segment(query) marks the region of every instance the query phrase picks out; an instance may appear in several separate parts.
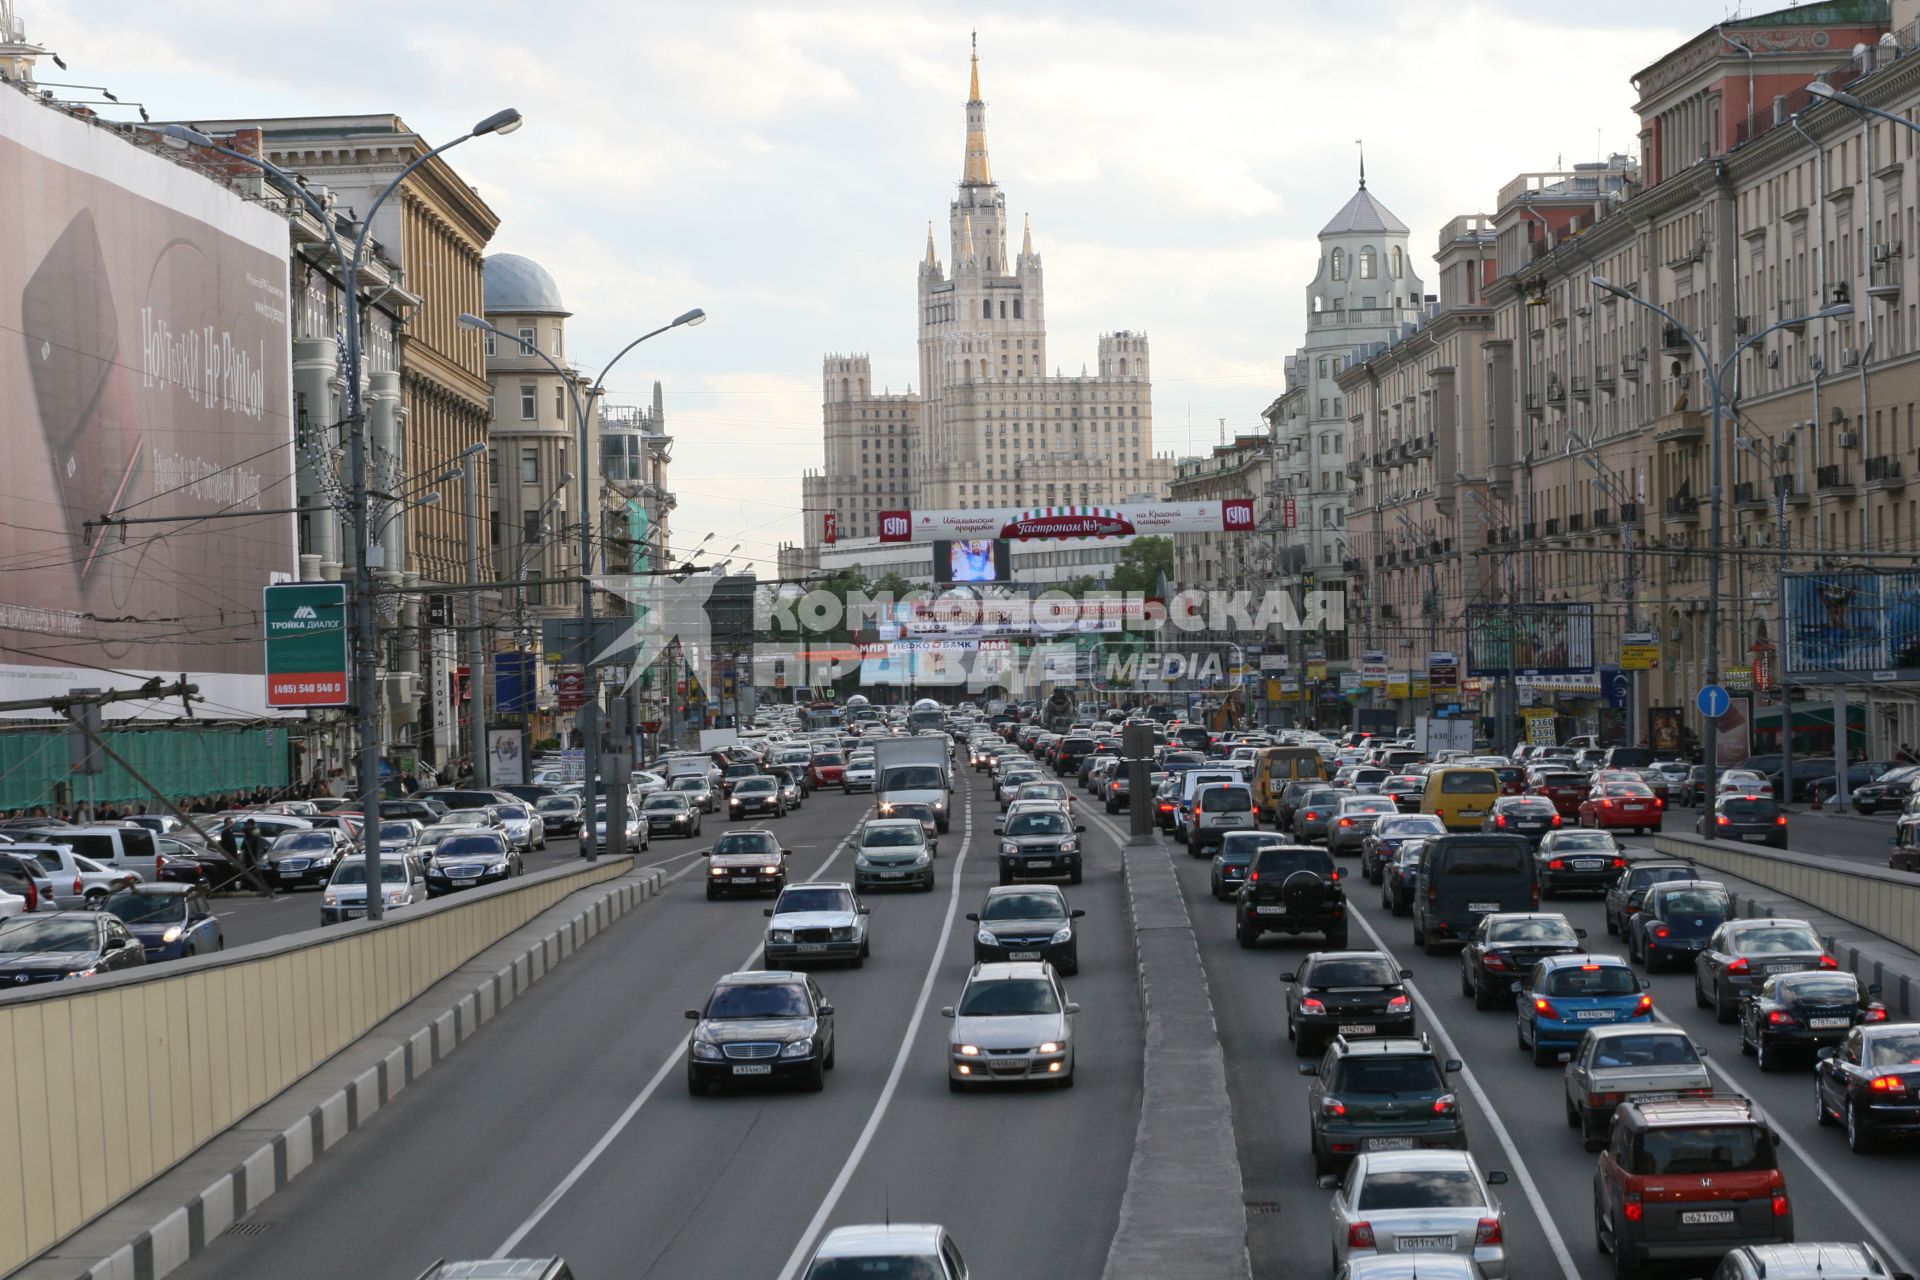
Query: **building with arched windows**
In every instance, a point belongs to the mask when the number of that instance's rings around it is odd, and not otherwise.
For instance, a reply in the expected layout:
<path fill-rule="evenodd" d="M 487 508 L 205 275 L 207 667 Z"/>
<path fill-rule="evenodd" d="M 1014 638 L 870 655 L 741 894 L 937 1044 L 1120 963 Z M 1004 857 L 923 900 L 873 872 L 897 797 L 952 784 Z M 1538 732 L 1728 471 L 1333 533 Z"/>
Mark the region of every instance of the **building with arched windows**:
<path fill-rule="evenodd" d="M 1172 470 L 1171 458 L 1153 452 L 1149 345 L 1145 333 L 1124 329 L 1099 336 L 1097 368 L 1070 376 L 1048 371 L 1043 268 L 1029 224 L 1013 239 L 1004 194 L 991 175 L 976 54 L 965 111 L 966 144 L 962 178 L 949 210 L 948 263 L 941 262 L 931 224 L 917 278 L 919 392 L 874 391 L 867 355 L 828 355 L 823 363 L 824 468 L 803 477 L 807 552 L 816 553 L 831 517 L 837 539 L 874 538 L 880 512 L 913 508 L 1076 505 L 1163 500 Z"/>

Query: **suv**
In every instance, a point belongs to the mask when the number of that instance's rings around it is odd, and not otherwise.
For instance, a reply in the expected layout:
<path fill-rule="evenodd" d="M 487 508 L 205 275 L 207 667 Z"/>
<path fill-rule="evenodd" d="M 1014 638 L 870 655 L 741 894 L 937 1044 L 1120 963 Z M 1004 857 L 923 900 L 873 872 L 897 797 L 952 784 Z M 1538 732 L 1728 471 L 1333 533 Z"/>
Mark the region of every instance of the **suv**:
<path fill-rule="evenodd" d="M 1078 775 L 1081 763 L 1086 757 L 1095 753 L 1098 745 L 1094 738 L 1076 735 L 1062 738 L 1050 756 L 1056 776 Z"/>
<path fill-rule="evenodd" d="M 1791 1205 L 1776 1155 L 1774 1135 L 1745 1098 L 1715 1097 L 1665 1102 L 1622 1102 L 1616 1109 L 1594 1179 L 1595 1232 L 1603 1248 L 1614 1255 L 1614 1275 L 1633 1275 L 1654 1262 L 1669 1260 L 1716 1260 L 1741 1247 L 1791 1243 L 1794 1237 Z"/>
<path fill-rule="evenodd" d="M 1357 1041 L 1335 1036 L 1320 1062 L 1301 1063 L 1299 1073 L 1313 1078 L 1308 1088 L 1308 1114 L 1315 1171 L 1325 1174 L 1364 1151 L 1399 1150 L 1434 1147 L 1466 1149 L 1468 1143 L 1462 1114 L 1448 1075 L 1462 1069 L 1459 1060 L 1440 1060 L 1425 1038 L 1387 1038 Z"/>
<path fill-rule="evenodd" d="M 1821 1242 L 1785 1245 L 1751 1246 L 1729 1252 L 1711 1280 L 1910 1280 L 1902 1273 L 1897 1271 L 1870 1242 Z"/>
<path fill-rule="evenodd" d="M 1279 845 L 1259 850 L 1235 898 L 1236 938 L 1242 948 L 1253 948 L 1265 932 L 1284 932 L 1293 936 L 1305 932 L 1322 932 L 1330 949 L 1343 949 L 1347 946 L 1348 924 L 1344 891 L 1339 883 L 1340 873 L 1324 848 L 1300 845 Z"/>

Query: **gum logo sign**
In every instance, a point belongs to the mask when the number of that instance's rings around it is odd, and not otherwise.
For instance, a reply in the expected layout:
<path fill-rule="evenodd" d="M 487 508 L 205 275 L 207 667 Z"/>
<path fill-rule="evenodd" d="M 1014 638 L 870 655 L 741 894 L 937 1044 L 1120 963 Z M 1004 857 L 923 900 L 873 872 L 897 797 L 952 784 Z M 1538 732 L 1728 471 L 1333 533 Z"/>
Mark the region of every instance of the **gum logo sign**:
<path fill-rule="evenodd" d="M 909 541 L 911 536 L 911 517 L 909 512 L 891 511 L 880 513 L 879 524 L 879 536 L 881 541 Z"/>
<path fill-rule="evenodd" d="M 320 707 L 348 705 L 348 638 L 345 613 L 346 587 L 341 583 L 303 583 L 268 586 L 264 591 L 265 674 L 269 707 Z"/>

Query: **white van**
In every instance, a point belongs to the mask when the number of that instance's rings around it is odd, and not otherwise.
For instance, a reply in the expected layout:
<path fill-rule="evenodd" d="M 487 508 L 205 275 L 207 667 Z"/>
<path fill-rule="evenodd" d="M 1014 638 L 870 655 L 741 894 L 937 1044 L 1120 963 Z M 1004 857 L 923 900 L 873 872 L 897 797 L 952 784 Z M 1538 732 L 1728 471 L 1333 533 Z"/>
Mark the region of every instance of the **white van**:
<path fill-rule="evenodd" d="M 1181 774 L 1181 794 L 1174 820 L 1174 832 L 1177 840 L 1184 844 L 1190 823 L 1195 792 L 1198 788 L 1209 784 L 1226 783 L 1237 784 L 1244 783 L 1248 780 L 1238 769 L 1209 767 L 1185 770 Z"/>

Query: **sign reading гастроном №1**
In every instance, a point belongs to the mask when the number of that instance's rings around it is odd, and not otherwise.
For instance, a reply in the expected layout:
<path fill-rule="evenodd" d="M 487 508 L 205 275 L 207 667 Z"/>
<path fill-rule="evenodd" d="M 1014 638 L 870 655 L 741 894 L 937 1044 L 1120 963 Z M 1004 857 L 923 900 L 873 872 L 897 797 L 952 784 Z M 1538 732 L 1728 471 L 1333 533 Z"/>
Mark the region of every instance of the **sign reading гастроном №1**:
<path fill-rule="evenodd" d="M 344 706 L 348 704 L 348 643 L 345 584 L 324 582 L 272 585 L 264 589 L 267 701 L 270 707 Z"/>

